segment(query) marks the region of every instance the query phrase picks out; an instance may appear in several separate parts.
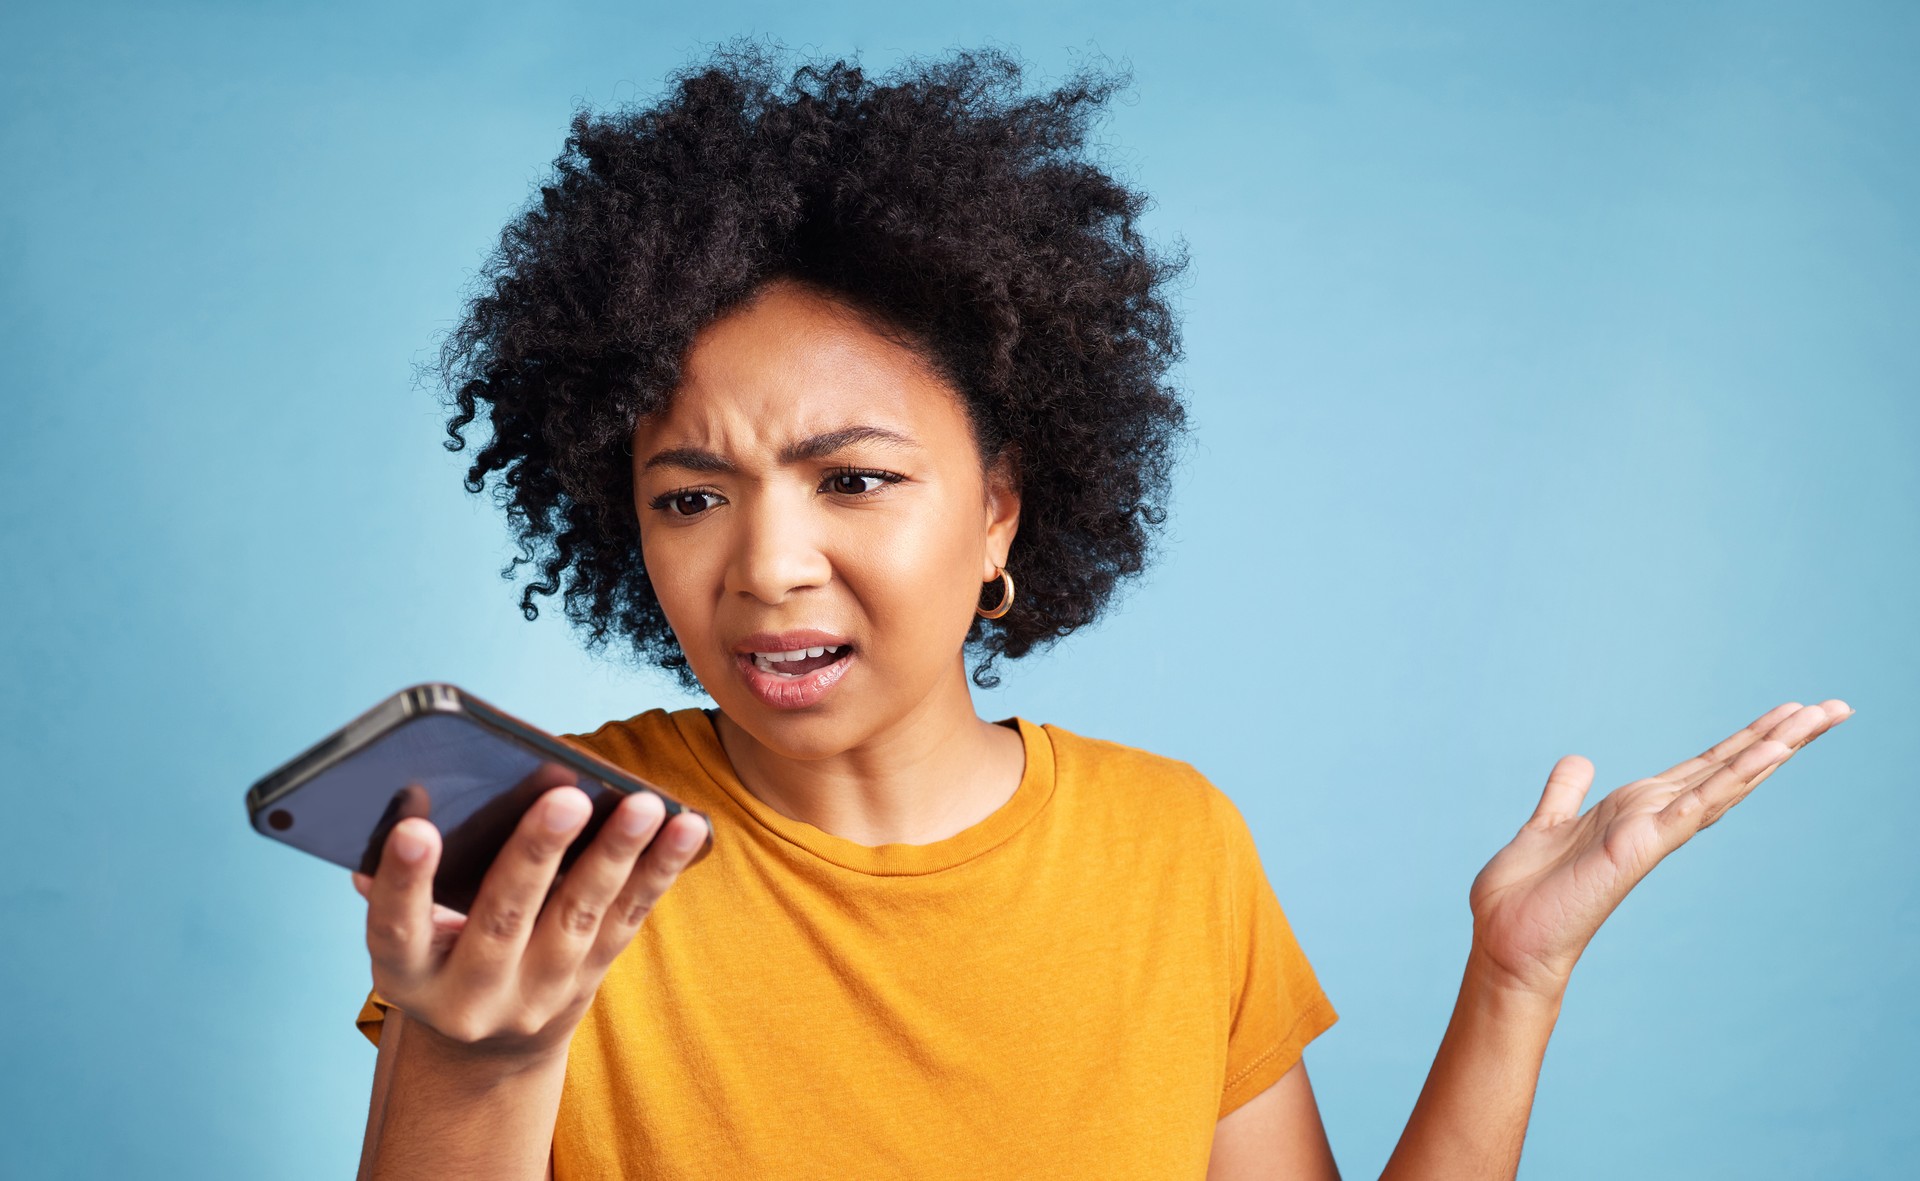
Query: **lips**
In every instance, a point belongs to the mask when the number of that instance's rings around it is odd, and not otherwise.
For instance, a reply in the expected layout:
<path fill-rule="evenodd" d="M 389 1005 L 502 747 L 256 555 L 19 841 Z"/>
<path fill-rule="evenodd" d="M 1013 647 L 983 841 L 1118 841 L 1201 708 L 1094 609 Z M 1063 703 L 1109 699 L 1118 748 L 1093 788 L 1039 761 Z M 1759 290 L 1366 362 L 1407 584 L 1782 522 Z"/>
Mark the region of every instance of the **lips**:
<path fill-rule="evenodd" d="M 846 637 L 817 629 L 796 629 L 775 633 L 757 633 L 744 637 L 733 645 L 733 665 L 749 691 L 763 704 L 773 709 L 785 711 L 801 710 L 816 704 L 846 675 L 857 655 Z M 828 663 L 795 676 L 776 671 L 778 664 L 763 668 L 756 660 L 756 654 L 781 653 L 839 647 L 838 655 Z M 818 657 L 789 663 L 812 665 L 828 654 L 823 653 Z"/>
<path fill-rule="evenodd" d="M 766 671 L 757 664 L 751 652 L 734 654 L 734 667 L 755 697 L 770 708 L 786 711 L 804 709 L 818 703 L 845 675 L 856 659 L 854 650 L 848 646 L 831 664 L 794 676 Z"/>
<path fill-rule="evenodd" d="M 756 633 L 742 638 L 732 645 L 732 651 L 739 654 L 782 652 L 815 647 L 832 647 L 850 643 L 846 637 L 832 633 L 813 629 L 799 629 L 775 633 Z"/>

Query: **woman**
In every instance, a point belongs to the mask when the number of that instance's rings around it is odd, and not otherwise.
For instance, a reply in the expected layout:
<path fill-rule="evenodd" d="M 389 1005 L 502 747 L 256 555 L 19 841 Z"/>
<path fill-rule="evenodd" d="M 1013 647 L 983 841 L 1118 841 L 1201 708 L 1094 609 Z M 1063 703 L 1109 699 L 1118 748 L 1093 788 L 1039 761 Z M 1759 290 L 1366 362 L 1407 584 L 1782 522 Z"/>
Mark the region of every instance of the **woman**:
<path fill-rule="evenodd" d="M 656 797 L 631 796 L 567 875 L 554 872 L 589 811 L 578 788 L 554 788 L 528 813 L 465 917 L 434 909 L 429 888 L 439 836 L 425 819 L 398 824 L 365 894 L 374 983 L 360 1025 L 379 1047 L 362 1174 L 385 1177 L 1337 1177 L 1301 1053 L 1336 1018 L 1268 885 L 1246 826 L 1227 797 L 1186 764 L 1028 720 L 978 718 L 967 683 L 993 684 L 991 668 L 1083 627 L 1143 564 L 1184 416 L 1164 377 L 1178 342 L 1162 293 L 1180 264 L 1145 247 L 1133 227 L 1144 199 L 1079 157 L 1087 121 L 1114 86 L 1090 74 L 1038 98 L 1018 94 L 1018 68 L 998 55 L 960 55 L 881 85 L 842 63 L 777 79 L 769 57 L 747 46 L 685 73 L 657 107 L 609 117 L 580 116 L 541 202 L 513 224 L 444 360 L 458 401 L 452 447 L 484 406 L 493 435 L 468 472 L 473 492 L 495 472 L 537 581 L 521 599 L 558 592 L 596 645 L 615 635 L 713 697 L 716 709 L 650 710 L 569 739 L 630 769 L 714 819 L 715 842 L 691 812 L 663 827 Z M 1387 1177 L 1512 1177 L 1547 1039 L 1573 964 L 1603 919 L 1647 870 L 1850 710 L 1785 704 L 1706 752 L 1580 811 L 1593 767 L 1575 755 L 1555 766 L 1534 814 L 1471 886 L 1474 935 L 1455 1013 Z"/>

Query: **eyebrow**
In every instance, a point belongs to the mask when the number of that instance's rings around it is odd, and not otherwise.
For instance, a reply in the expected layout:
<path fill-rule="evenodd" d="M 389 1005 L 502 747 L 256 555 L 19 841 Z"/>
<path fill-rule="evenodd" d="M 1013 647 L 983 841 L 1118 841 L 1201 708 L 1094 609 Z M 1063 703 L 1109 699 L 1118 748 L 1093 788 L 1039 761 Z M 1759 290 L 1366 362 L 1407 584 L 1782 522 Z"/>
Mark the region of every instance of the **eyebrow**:
<path fill-rule="evenodd" d="M 907 435 L 881 427 L 869 425 L 853 425 L 799 439 L 783 446 L 778 455 L 780 464 L 788 465 L 824 457 L 855 443 L 868 442 L 895 449 L 917 449 L 918 443 Z M 715 452 L 690 447 L 674 447 L 660 450 L 645 461 L 641 470 L 649 471 L 657 467 L 670 466 L 704 472 L 730 473 L 737 470 L 736 464 Z"/>

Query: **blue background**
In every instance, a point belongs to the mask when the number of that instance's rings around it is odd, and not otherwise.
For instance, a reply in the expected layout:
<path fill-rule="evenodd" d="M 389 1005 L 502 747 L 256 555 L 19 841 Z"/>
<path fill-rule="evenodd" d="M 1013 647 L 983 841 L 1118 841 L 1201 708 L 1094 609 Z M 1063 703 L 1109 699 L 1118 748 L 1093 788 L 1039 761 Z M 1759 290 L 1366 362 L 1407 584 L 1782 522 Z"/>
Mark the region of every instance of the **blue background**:
<path fill-rule="evenodd" d="M 1307 1057 L 1346 1174 L 1373 1176 L 1401 1130 L 1443 1030 L 1468 942 L 1467 884 L 1529 814 L 1554 759 L 1578 751 L 1599 765 L 1593 796 L 1692 754 L 1780 701 L 1846 697 L 1860 713 L 1658 869 L 1609 921 L 1577 973 L 1546 1062 L 1522 1173 L 1543 1178 L 1896 1177 L 1920 1151 L 1912 1109 L 1920 1036 L 1911 725 L 1916 693 L 1920 269 L 1920 10 L 1905 4 L 1013 4 L 481 4 L 8 4 L 0 18 L 0 391 L 6 444 L 0 474 L 3 765 L 0 1160 L 20 1176 L 344 1177 L 357 1160 L 373 1051 L 350 1024 L 368 982 L 359 901 L 342 872 L 253 835 L 240 802 L 252 779 L 402 684 L 446 678 L 558 731 L 687 701 L 662 677 L 586 656 L 559 619 L 521 620 L 503 522 L 440 447 L 442 411 L 415 379 L 499 229 L 547 171 L 574 107 L 641 100 L 710 41 L 753 31 L 884 68 L 907 54 L 994 43 L 1023 53 L 1045 82 L 1096 52 L 1132 62 L 1135 85 L 1104 126 L 1114 165 L 1157 197 L 1149 232 L 1191 247 L 1182 381 L 1197 422 L 1162 560 L 1110 617 L 979 697 L 984 717 L 1019 714 L 1191 760 L 1242 805 L 1281 898 L 1343 1019 Z"/>

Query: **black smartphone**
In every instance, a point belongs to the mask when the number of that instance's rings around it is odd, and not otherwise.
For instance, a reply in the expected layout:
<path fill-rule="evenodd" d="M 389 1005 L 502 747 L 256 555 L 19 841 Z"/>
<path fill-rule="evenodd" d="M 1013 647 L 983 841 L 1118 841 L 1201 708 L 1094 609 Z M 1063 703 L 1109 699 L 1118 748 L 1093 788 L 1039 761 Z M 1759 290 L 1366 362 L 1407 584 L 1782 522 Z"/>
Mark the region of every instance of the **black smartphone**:
<path fill-rule="evenodd" d="M 646 781 L 505 712 L 450 684 L 434 682 L 410 686 L 389 697 L 252 785 L 245 796 L 250 823 L 263 835 L 350 869 L 374 874 L 390 830 L 401 818 L 428 817 L 442 833 L 443 849 L 433 884 L 434 901 L 465 914 L 470 908 L 487 869 L 529 807 L 546 789 L 574 783 L 592 799 L 593 809 L 585 829 L 562 856 L 561 873 L 578 858 L 625 794 L 646 790 L 662 797 L 669 818 L 686 808 Z M 711 850 L 713 837 L 710 829 L 696 862 Z"/>

